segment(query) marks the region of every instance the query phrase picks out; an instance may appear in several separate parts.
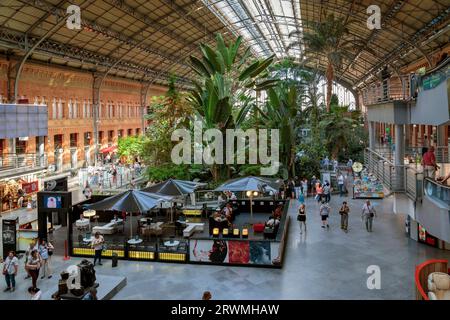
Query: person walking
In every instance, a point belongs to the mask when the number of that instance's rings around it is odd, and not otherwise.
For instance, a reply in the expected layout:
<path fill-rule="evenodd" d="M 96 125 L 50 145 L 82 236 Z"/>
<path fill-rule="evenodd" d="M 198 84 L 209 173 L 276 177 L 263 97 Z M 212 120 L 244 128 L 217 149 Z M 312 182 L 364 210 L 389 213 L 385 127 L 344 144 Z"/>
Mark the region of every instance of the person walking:
<path fill-rule="evenodd" d="M 301 234 L 303 233 L 302 230 L 304 228 L 306 234 L 306 208 L 305 204 L 301 204 L 299 208 L 298 214 L 297 217 L 297 221 L 299 221 L 300 233 Z"/>
<path fill-rule="evenodd" d="M 212 295 L 210 291 L 206 291 L 203 293 L 202 300 L 210 300 L 212 299 Z"/>
<path fill-rule="evenodd" d="M 42 263 L 41 258 L 38 251 L 37 250 L 33 250 L 30 257 L 28 259 L 26 267 L 27 268 L 32 280 L 32 288 L 37 288 L 37 280 L 39 275 L 39 271 L 41 267 Z"/>
<path fill-rule="evenodd" d="M 101 256 L 103 249 L 104 239 L 102 235 L 101 236 L 99 232 L 96 232 L 93 240 L 92 241 L 91 245 L 94 249 L 95 254 L 94 257 L 94 267 L 96 264 L 97 260 L 99 261 L 99 265 L 102 265 L 101 260 Z"/>
<path fill-rule="evenodd" d="M 323 199 L 324 195 L 323 194 L 323 188 L 321 184 L 319 182 L 316 186 L 316 198 L 319 204 Z"/>
<path fill-rule="evenodd" d="M 341 198 L 344 194 L 344 182 L 345 180 L 343 174 L 340 172 L 337 179 L 339 191 L 340 196 Z"/>
<path fill-rule="evenodd" d="M 28 261 L 31 256 L 32 251 L 35 249 L 35 243 L 36 239 L 34 239 L 29 245 L 29 246 L 25 252 L 24 257 L 25 257 L 24 262 L 24 268 L 27 274 L 24 279 L 29 279 L 31 276 L 30 272 L 29 274 L 26 264 L 27 266 Z"/>
<path fill-rule="evenodd" d="M 43 273 L 42 271 L 41 279 L 44 279 L 46 275 L 47 275 L 49 279 L 52 277 L 52 273 L 50 263 L 50 256 L 49 251 L 50 249 L 53 253 L 53 246 L 45 241 L 46 240 L 41 240 L 41 242 L 39 246 L 39 253 L 42 259 L 42 267 Z"/>
<path fill-rule="evenodd" d="M 327 181 L 326 181 L 324 186 L 323 189 L 323 194 L 326 202 L 329 203 L 331 199 L 331 187 L 329 182 Z"/>
<path fill-rule="evenodd" d="M 28 290 L 28 291 L 31 296 L 31 300 L 41 300 L 42 291 L 38 288 L 33 287 L 29 287 Z"/>
<path fill-rule="evenodd" d="M 372 230 L 373 218 L 376 217 L 376 212 L 369 200 L 367 200 L 362 209 L 362 218 L 365 223 L 366 229 L 368 232 L 372 232 Z"/>
<path fill-rule="evenodd" d="M 90 199 L 92 195 L 92 190 L 88 182 L 86 182 L 86 185 L 84 189 L 83 190 L 83 195 L 87 198 L 85 199 Z"/>
<path fill-rule="evenodd" d="M 14 292 L 15 290 L 15 278 L 18 272 L 18 267 L 19 263 L 14 251 L 10 251 L 7 257 L 4 262 L 2 271 L 6 281 L 7 287 L 4 291 L 7 292 L 7 291 Z"/>
<path fill-rule="evenodd" d="M 301 183 L 302 187 L 302 192 L 304 195 L 306 199 L 308 196 L 308 181 L 305 176 Z"/>
<path fill-rule="evenodd" d="M 350 209 L 346 201 L 344 201 L 339 211 L 339 213 L 341 216 L 341 229 L 345 231 L 346 232 L 348 232 L 348 215 L 350 211 Z"/>
<path fill-rule="evenodd" d="M 435 177 L 435 173 L 438 168 L 439 168 L 436 163 L 436 160 L 434 152 L 434 148 L 432 145 L 428 150 L 423 156 L 422 162 L 424 175 L 426 177 L 431 177 L 434 181 Z"/>
<path fill-rule="evenodd" d="M 311 180 L 311 189 L 310 189 L 313 196 L 317 195 L 316 194 L 316 178 L 314 175 Z"/>
<path fill-rule="evenodd" d="M 322 223 L 322 228 L 326 228 L 329 229 L 328 219 L 331 209 L 331 208 L 328 203 L 324 200 L 321 201 L 320 212 Z"/>
<path fill-rule="evenodd" d="M 297 175 L 294 179 L 295 187 L 295 196 L 298 198 L 301 192 L 302 193 L 303 193 L 302 182 L 302 181 Z"/>

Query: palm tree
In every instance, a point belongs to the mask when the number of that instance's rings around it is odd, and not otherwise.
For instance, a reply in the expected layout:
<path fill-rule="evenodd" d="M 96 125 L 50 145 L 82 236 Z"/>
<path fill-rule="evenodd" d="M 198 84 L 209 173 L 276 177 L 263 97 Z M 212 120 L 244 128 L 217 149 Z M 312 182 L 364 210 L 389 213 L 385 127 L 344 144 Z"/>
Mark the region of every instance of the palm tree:
<path fill-rule="evenodd" d="M 354 134 L 351 129 L 352 128 L 357 126 L 357 122 L 350 116 L 348 116 L 348 107 L 344 106 L 332 105 L 329 113 L 325 114 L 320 122 L 320 127 L 323 132 L 325 137 L 325 141 L 327 148 L 330 152 L 333 158 L 337 158 L 337 156 L 340 150 L 348 148 L 350 137 Z"/>
<path fill-rule="evenodd" d="M 354 56 L 352 52 L 363 47 L 363 42 L 359 40 L 350 39 L 348 27 L 354 21 L 348 21 L 343 17 L 335 17 L 334 14 L 329 14 L 320 22 L 316 22 L 312 23 L 310 31 L 306 31 L 303 35 L 303 41 L 306 46 L 312 53 L 324 55 L 327 61 L 327 68 L 325 74 L 327 82 L 327 87 L 326 102 L 327 112 L 330 112 L 330 107 L 332 88 L 332 83 L 335 76 L 335 71 L 341 68 L 344 60 L 353 60 Z M 300 44 L 298 41 L 290 44 L 289 48 Z M 299 33 L 298 31 L 294 31 L 289 34 L 290 38 L 293 34 Z M 305 64 L 309 59 L 306 59 L 301 63 Z"/>
<path fill-rule="evenodd" d="M 189 61 L 191 68 L 198 76 L 198 81 L 193 81 L 194 89 L 190 91 L 188 99 L 206 128 L 215 128 L 224 132 L 228 128 L 238 127 L 255 105 L 254 99 L 250 98 L 249 91 L 253 90 L 257 91 L 266 90 L 276 85 L 278 80 L 269 78 L 268 68 L 272 63 L 274 56 L 263 59 L 250 59 L 250 48 L 247 48 L 239 59 L 238 55 L 243 37 L 238 37 L 234 43 L 226 44 L 221 34 L 216 34 L 216 49 L 204 44 L 200 44 L 201 57 L 190 56 Z M 216 182 L 218 178 L 217 166 L 215 165 L 212 172 Z"/>

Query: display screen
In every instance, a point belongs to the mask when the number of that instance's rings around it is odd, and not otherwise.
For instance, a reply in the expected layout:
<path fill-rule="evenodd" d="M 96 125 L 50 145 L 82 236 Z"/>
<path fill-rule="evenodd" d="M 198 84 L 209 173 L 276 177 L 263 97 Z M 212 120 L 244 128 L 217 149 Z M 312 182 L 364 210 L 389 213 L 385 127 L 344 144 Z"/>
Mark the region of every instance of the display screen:
<path fill-rule="evenodd" d="M 44 196 L 43 199 L 43 207 L 46 208 L 62 208 L 62 196 L 56 196 L 50 195 L 52 196 Z"/>

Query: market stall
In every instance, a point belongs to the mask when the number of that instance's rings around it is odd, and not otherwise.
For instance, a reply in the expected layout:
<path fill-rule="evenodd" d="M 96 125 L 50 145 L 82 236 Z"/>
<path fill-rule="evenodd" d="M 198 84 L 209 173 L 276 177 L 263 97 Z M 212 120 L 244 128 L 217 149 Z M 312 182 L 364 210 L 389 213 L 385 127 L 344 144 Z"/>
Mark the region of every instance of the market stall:
<path fill-rule="evenodd" d="M 380 199 L 384 198 L 384 189 L 382 183 L 372 174 L 362 171 L 359 177 L 355 177 L 353 184 L 353 199 Z"/>

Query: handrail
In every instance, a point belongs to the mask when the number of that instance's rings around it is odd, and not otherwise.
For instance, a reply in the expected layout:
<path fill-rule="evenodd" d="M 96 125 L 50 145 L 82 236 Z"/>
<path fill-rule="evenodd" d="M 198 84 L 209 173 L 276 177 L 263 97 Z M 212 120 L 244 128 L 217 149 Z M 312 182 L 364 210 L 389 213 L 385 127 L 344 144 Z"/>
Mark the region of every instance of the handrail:
<path fill-rule="evenodd" d="M 406 101 L 410 99 L 410 82 L 409 75 L 405 76 L 397 77 L 392 77 L 379 82 L 374 83 L 369 86 L 362 91 L 363 101 L 365 105 L 369 105 L 393 101 Z"/>
<path fill-rule="evenodd" d="M 395 192 L 404 192 L 413 200 L 421 199 L 423 174 L 412 167 L 407 165 L 395 165 L 392 161 L 385 157 L 380 153 L 371 149 L 366 148 L 364 155 L 365 166 L 369 172 L 371 172 L 388 190 Z"/>

